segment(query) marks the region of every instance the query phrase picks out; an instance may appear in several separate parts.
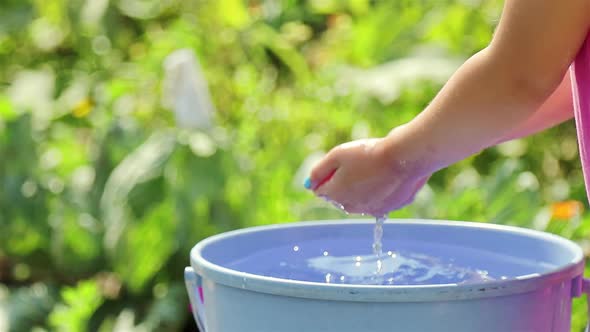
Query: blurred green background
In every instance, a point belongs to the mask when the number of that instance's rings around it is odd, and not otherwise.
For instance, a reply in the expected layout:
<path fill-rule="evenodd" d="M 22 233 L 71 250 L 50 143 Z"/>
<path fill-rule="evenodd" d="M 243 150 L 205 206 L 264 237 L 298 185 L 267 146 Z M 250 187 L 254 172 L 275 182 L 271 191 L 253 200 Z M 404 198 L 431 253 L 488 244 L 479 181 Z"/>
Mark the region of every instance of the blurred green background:
<path fill-rule="evenodd" d="M 497 0 L 407 0 L 384 1 L 354 0 L 70 0 L 1 0 L 0 11 L 0 331 L 195 331 L 181 275 L 191 248 L 198 240 L 216 233 L 246 226 L 345 216 L 301 188 L 303 180 L 316 158 L 339 142 L 382 135 L 418 114 L 459 64 L 489 42 L 503 3 Z M 539 135 L 495 147 L 436 174 L 411 206 L 391 214 L 395 217 L 445 218 L 516 225 L 549 231 L 573 239 L 586 248 L 590 229 L 590 215 L 583 212 L 586 200 L 578 157 L 574 124 L 570 122 Z M 586 319 L 584 300 L 575 300 L 573 331 L 581 331 Z"/>

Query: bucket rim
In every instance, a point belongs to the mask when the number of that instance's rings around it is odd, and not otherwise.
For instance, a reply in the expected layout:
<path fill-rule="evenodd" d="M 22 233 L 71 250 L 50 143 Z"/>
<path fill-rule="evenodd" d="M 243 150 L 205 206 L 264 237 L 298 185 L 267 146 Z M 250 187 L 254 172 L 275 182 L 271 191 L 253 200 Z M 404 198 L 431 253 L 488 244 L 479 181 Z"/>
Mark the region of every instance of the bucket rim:
<path fill-rule="evenodd" d="M 513 279 L 489 281 L 484 283 L 420 285 L 374 285 L 332 284 L 276 278 L 238 271 L 221 266 L 207 260 L 201 255 L 202 249 L 215 242 L 230 237 L 268 230 L 329 225 L 374 224 L 374 219 L 344 219 L 305 221 L 249 227 L 226 232 L 211 236 L 200 241 L 190 251 L 190 262 L 195 271 L 204 278 L 226 286 L 268 294 L 311 299 L 362 302 L 422 302 L 464 300 L 512 295 L 529 292 L 565 280 L 572 280 L 583 275 L 584 269 L 584 256 L 581 248 L 572 241 L 550 233 L 521 227 L 475 222 L 428 219 L 392 219 L 386 220 L 386 224 L 421 225 L 432 225 L 448 227 L 488 229 L 537 238 L 566 247 L 574 253 L 574 259 L 568 263 L 542 274 L 523 275 Z"/>

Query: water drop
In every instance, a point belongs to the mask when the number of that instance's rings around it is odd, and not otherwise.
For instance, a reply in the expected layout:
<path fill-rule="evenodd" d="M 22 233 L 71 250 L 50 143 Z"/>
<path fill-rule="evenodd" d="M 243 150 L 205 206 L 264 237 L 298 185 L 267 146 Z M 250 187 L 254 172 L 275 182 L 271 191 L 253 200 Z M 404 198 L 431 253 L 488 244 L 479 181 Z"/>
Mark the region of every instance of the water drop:
<path fill-rule="evenodd" d="M 377 261 L 377 269 L 376 274 L 379 275 L 380 275 L 382 271 L 383 263 L 379 258 Z"/>

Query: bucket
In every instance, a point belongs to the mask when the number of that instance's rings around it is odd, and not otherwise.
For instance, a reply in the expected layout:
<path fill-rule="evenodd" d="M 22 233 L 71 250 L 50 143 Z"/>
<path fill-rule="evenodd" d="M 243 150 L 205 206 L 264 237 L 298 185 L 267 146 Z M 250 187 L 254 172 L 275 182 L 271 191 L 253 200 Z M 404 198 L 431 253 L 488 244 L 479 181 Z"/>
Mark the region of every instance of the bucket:
<path fill-rule="evenodd" d="M 248 228 L 216 235 L 199 242 L 190 253 L 191 267 L 185 268 L 185 279 L 195 319 L 201 332 L 423 332 L 427 331 L 480 332 L 570 332 L 572 299 L 590 291 L 590 283 L 583 278 L 584 265 L 582 249 L 573 242 L 551 234 L 514 227 L 477 223 L 425 220 L 389 220 L 383 227 L 384 268 L 398 262 L 394 270 L 381 272 L 379 284 L 346 282 L 355 276 L 355 267 L 335 271 L 328 271 L 346 257 L 370 258 L 374 220 L 333 220 L 295 223 Z M 408 261 L 418 267 L 408 273 L 420 272 L 419 263 L 432 264 L 442 267 L 434 275 L 427 271 L 410 282 L 400 273 Z M 446 271 L 449 266 L 455 272 L 451 277 Z"/>

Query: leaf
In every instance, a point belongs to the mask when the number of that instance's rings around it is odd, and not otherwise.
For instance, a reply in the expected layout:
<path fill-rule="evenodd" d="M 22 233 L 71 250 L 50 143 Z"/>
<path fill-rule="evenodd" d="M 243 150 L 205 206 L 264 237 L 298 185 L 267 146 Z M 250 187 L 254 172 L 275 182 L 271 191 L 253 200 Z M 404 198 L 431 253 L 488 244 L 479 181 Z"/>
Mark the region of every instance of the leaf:
<path fill-rule="evenodd" d="M 330 14 L 342 9 L 344 7 L 342 1 L 334 0 L 308 0 L 307 3 L 311 11 L 315 13 L 322 14 Z"/>
<path fill-rule="evenodd" d="M 2 4 L 2 9 L 0 12 L 0 34 L 5 33 L 11 33 L 21 31 L 23 26 L 28 26 L 32 20 L 34 14 L 34 10 L 31 4 L 20 1 L 16 2 L 16 0 L 13 5 L 8 4 L 6 5 Z M 6 6 L 9 8 L 4 7 Z"/>
<path fill-rule="evenodd" d="M 105 246 L 111 253 L 116 255 L 115 249 L 119 238 L 127 226 L 129 219 L 129 214 L 127 204 L 128 196 L 137 185 L 148 181 L 160 175 L 166 162 L 174 150 L 175 144 L 175 135 L 169 132 L 156 132 L 144 143 L 122 161 L 113 171 L 106 182 L 105 188 L 101 200 L 101 205 L 105 227 Z"/>
<path fill-rule="evenodd" d="M 14 109 L 9 98 L 3 95 L 0 95 L 0 120 L 9 121 L 13 119 L 18 115 Z"/>
<path fill-rule="evenodd" d="M 150 307 L 142 325 L 149 331 L 177 331 L 181 329 L 184 322 L 178 318 L 186 314 L 188 304 L 185 285 L 181 282 L 175 282 L 166 286 L 165 294 L 162 298 L 157 298 Z"/>
<path fill-rule="evenodd" d="M 117 247 L 117 254 L 114 258 L 115 268 L 132 292 L 140 292 L 147 283 L 164 265 L 176 249 L 178 245 L 174 236 L 176 229 L 176 223 L 173 206 L 170 201 L 165 201 L 154 207 L 146 214 L 145 218 L 130 226 L 128 230 Z"/>
<path fill-rule="evenodd" d="M 251 37 L 256 43 L 265 47 L 272 51 L 289 70 L 296 76 L 298 80 L 307 81 L 311 75 L 305 58 L 276 31 L 271 27 L 265 24 L 259 24 L 250 31 Z"/>
<path fill-rule="evenodd" d="M 5 332 L 9 330 L 9 314 L 7 305 L 6 301 L 10 294 L 9 291 L 8 287 L 4 286 L 5 285 L 0 284 L 0 331 Z"/>
<path fill-rule="evenodd" d="M 123 14 L 136 19 L 154 19 L 172 10 L 177 3 L 177 0 L 120 0 L 115 2 L 119 9 Z"/>
<path fill-rule="evenodd" d="M 223 22 L 232 27 L 238 29 L 245 27 L 250 21 L 250 18 L 246 8 L 243 0 L 217 0 L 218 12 Z"/>
<path fill-rule="evenodd" d="M 532 225 L 533 219 L 540 206 L 539 196 L 538 192 L 531 190 L 520 190 L 517 185 L 518 183 L 518 177 L 522 170 L 522 163 L 517 160 L 509 159 L 500 164 L 494 171 L 494 175 L 488 178 L 484 187 L 486 190 L 486 217 L 489 222 L 522 226 Z"/>
<path fill-rule="evenodd" d="M 74 206 L 63 205 L 58 208 L 57 206 L 53 209 L 59 209 L 59 212 L 54 212 L 53 220 L 54 230 L 51 245 L 52 252 L 55 263 L 63 273 L 67 273 L 70 278 L 75 278 L 83 274 L 96 271 L 97 267 L 96 265 L 100 260 L 102 253 L 102 238 L 99 232 L 97 223 L 92 216 L 87 213 L 81 211 L 77 211 Z"/>
<path fill-rule="evenodd" d="M 11 294 L 6 303 L 8 311 L 9 325 L 9 332 L 15 332 L 30 331 L 35 325 L 42 325 L 57 301 L 58 296 L 57 289 L 53 286 L 41 283 L 37 283 L 28 287 L 24 287 L 11 290 Z"/>
<path fill-rule="evenodd" d="M 75 287 L 65 287 L 61 292 L 62 302 L 58 304 L 49 316 L 49 324 L 59 332 L 69 332 L 88 331 L 87 326 L 90 319 L 94 312 L 102 303 L 103 299 L 100 293 L 99 286 L 95 280 L 80 281 Z"/>
<path fill-rule="evenodd" d="M 33 227 L 22 217 L 18 216 L 11 221 L 6 227 L 3 227 L 3 233 L 10 236 L 0 236 L 0 239 L 3 239 L 1 247 L 9 254 L 22 257 L 29 255 L 37 249 L 42 248 L 46 243 L 43 233 Z"/>

